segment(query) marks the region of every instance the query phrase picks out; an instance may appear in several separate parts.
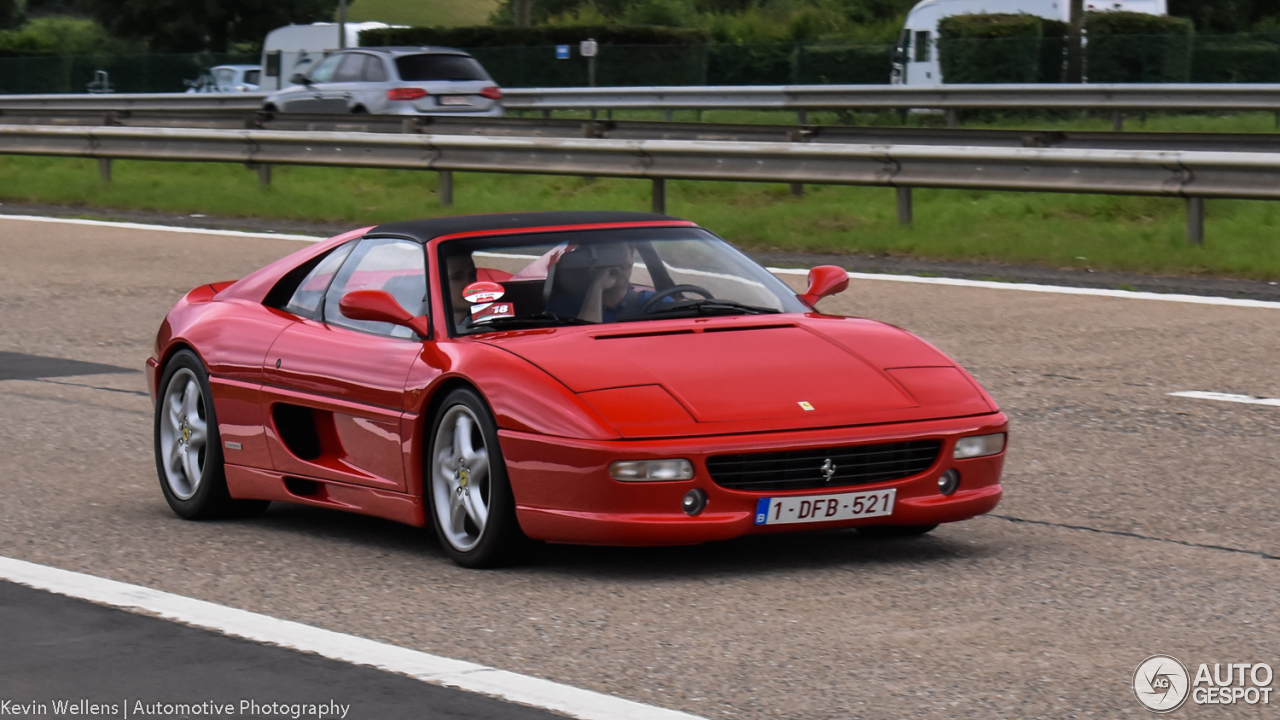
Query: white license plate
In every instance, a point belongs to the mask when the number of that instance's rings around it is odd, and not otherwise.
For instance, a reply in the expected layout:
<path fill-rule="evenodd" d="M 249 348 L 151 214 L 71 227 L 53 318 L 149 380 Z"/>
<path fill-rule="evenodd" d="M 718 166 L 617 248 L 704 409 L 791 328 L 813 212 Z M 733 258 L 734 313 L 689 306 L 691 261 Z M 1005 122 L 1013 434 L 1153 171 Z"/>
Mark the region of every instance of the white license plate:
<path fill-rule="evenodd" d="M 466 96 L 439 96 L 440 104 L 444 106 L 471 106 L 473 103 L 471 98 Z"/>
<path fill-rule="evenodd" d="M 771 525 L 835 521 L 886 516 L 892 515 L 896 489 L 887 489 L 878 491 L 812 496 L 762 498 L 758 501 L 755 517 L 755 525 Z"/>

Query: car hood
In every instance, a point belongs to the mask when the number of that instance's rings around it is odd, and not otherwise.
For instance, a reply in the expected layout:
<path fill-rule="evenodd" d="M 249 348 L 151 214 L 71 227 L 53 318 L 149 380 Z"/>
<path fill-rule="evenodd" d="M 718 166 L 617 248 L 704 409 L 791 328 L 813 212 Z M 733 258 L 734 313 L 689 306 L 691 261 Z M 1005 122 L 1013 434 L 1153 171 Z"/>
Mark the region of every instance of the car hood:
<path fill-rule="evenodd" d="M 606 418 L 625 437 L 654 437 L 826 427 L 909 421 L 990 413 L 997 410 L 983 391 L 954 362 L 925 342 L 897 328 L 867 320 L 790 315 L 766 320 L 756 316 L 639 323 L 484 336 L 481 340 L 511 352 L 558 379 Z"/>

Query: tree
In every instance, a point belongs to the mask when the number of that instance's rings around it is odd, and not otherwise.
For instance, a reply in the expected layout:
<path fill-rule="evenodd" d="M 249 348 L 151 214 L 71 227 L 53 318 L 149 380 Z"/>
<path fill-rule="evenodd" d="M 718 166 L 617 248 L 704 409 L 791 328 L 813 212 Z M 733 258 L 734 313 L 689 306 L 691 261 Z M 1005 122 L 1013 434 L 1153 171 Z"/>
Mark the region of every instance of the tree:
<path fill-rule="evenodd" d="M 0 0 L 0 30 L 16 27 L 22 22 L 22 14 L 15 0 Z"/>
<path fill-rule="evenodd" d="M 206 51 L 229 52 L 236 43 L 260 46 L 268 31 L 287 24 L 332 20 L 337 0 L 204 0 L 88 0 L 88 4 L 95 17 L 117 37 L 145 42 L 152 52 L 181 53 Z"/>

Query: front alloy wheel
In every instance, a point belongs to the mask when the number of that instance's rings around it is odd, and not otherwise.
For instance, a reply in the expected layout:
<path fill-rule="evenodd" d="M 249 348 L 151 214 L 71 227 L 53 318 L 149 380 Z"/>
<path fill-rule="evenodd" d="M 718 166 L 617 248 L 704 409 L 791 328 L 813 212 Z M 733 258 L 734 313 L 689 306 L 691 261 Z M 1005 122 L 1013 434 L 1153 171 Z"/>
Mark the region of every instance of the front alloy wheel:
<path fill-rule="evenodd" d="M 497 440 L 496 426 L 483 400 L 471 389 L 461 389 L 450 392 L 439 410 L 435 423 L 429 463 L 430 495 L 433 523 L 446 551 L 455 562 L 466 567 L 494 567 L 520 560 L 530 544 L 519 527 L 515 514 L 515 503 L 507 479 L 505 466 Z"/>

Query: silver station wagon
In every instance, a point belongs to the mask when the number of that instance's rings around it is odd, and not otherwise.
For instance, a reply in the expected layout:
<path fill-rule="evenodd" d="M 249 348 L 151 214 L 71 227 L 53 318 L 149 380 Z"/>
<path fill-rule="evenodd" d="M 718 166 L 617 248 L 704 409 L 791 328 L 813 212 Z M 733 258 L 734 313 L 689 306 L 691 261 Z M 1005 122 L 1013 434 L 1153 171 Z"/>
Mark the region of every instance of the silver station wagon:
<path fill-rule="evenodd" d="M 290 80 L 293 85 L 271 94 L 264 101 L 263 109 L 271 112 L 326 113 L 360 113 L 406 115 L 461 115 L 502 116 L 501 91 L 478 61 L 463 51 L 445 48 L 407 47 L 351 48 L 330 54 L 305 74 L 296 74 Z"/>

